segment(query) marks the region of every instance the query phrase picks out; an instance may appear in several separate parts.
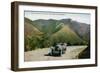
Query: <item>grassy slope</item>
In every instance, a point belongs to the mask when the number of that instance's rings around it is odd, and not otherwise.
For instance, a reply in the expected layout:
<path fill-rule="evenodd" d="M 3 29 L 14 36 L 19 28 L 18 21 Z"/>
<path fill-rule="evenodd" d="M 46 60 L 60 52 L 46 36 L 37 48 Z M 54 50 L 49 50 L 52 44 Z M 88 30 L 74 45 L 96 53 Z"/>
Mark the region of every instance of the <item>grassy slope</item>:
<path fill-rule="evenodd" d="M 54 24 L 55 23 L 51 23 L 49 24 L 54 25 L 56 26 L 49 27 L 51 26 L 47 26 L 46 29 L 47 27 L 49 28 L 44 31 L 48 31 L 48 35 L 47 33 L 45 34 L 43 33 L 46 33 L 41 31 L 36 27 L 34 26 L 35 24 L 32 20 L 25 18 L 25 22 L 24 29 L 25 38 L 26 48 L 28 47 L 26 46 L 30 46 L 29 48 L 31 48 L 32 45 L 33 47 L 36 46 L 38 47 L 43 46 L 47 47 L 47 45 L 51 46 L 52 45 L 56 42 L 56 43 L 59 42 L 64 42 L 72 44 L 71 45 L 82 42 L 82 40 L 71 28 L 67 25 L 62 24 L 64 23 L 60 23 L 56 25 Z M 27 41 L 30 41 L 26 39 L 29 38 L 31 39 L 31 43 L 30 43 Z M 46 27 L 41 27 L 43 28 L 41 29 L 45 28 Z M 41 45 L 39 42 L 40 39 Z M 31 46 L 29 45 L 31 44 Z"/>
<path fill-rule="evenodd" d="M 33 35 L 38 36 L 44 34 L 37 29 L 37 28 L 33 26 L 31 20 L 30 20 L 26 18 L 25 18 L 24 31 L 25 36 L 32 36 Z"/>
<path fill-rule="evenodd" d="M 62 39 L 66 39 L 65 42 L 72 42 L 74 44 L 76 42 L 81 42 L 82 41 L 80 37 L 72 30 L 68 27 L 70 26 L 64 25 L 63 25 L 62 29 L 54 34 L 52 35 L 51 40 L 53 37 L 53 40 L 59 39 L 64 40 Z"/>

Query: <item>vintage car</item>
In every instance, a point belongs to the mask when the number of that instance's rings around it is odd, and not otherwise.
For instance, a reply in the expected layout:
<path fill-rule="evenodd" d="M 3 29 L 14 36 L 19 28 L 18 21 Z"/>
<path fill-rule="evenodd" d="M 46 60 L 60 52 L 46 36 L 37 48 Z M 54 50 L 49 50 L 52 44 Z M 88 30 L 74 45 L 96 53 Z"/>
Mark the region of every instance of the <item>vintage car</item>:
<path fill-rule="evenodd" d="M 50 49 L 51 49 L 50 55 L 53 55 L 62 56 L 62 54 L 64 54 L 66 52 L 67 44 L 64 43 L 60 43 L 56 45 L 51 47 Z"/>

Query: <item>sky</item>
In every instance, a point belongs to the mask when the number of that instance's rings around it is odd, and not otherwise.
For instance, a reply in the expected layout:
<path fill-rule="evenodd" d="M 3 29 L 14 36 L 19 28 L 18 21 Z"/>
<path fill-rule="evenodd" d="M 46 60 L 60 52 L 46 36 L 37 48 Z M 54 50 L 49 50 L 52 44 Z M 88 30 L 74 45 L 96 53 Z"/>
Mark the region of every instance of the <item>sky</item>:
<path fill-rule="evenodd" d="M 55 20 L 66 19 L 71 18 L 73 20 L 84 23 L 90 24 L 90 14 L 88 13 L 75 13 L 61 12 L 53 12 L 39 11 L 24 11 L 24 16 L 34 21 L 34 20 L 43 19 L 47 19 L 45 20 L 52 19 L 57 19 Z"/>

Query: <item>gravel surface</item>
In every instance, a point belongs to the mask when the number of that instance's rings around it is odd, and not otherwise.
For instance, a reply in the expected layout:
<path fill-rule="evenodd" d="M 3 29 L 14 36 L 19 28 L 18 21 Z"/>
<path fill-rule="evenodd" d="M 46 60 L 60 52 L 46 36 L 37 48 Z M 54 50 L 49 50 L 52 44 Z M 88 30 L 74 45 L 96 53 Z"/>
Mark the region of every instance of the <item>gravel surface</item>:
<path fill-rule="evenodd" d="M 25 52 L 24 57 L 24 61 L 44 61 L 57 60 L 62 60 L 66 59 L 64 60 L 69 59 L 78 59 L 78 56 L 81 52 L 87 48 L 87 46 L 68 46 L 66 51 L 65 54 L 64 54 L 61 56 L 52 56 L 48 55 L 48 54 L 50 50 L 49 48 L 38 49 L 33 51 L 29 51 Z"/>

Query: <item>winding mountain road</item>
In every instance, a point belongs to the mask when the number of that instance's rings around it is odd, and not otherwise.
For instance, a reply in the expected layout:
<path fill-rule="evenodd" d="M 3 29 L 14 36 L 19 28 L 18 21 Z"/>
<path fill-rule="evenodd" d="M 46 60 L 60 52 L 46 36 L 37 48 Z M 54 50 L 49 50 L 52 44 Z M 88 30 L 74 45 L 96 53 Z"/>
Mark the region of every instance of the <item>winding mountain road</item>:
<path fill-rule="evenodd" d="M 61 56 L 49 56 L 48 54 L 50 50 L 49 48 L 38 49 L 33 51 L 28 51 L 24 53 L 24 61 L 45 61 L 56 60 L 60 60 L 73 59 L 78 59 L 78 55 L 84 50 L 88 47 L 86 46 L 67 46 L 67 48 L 66 53 Z"/>

